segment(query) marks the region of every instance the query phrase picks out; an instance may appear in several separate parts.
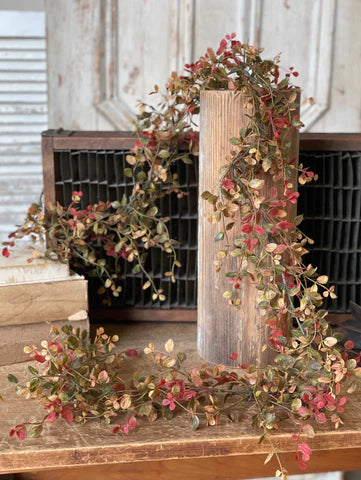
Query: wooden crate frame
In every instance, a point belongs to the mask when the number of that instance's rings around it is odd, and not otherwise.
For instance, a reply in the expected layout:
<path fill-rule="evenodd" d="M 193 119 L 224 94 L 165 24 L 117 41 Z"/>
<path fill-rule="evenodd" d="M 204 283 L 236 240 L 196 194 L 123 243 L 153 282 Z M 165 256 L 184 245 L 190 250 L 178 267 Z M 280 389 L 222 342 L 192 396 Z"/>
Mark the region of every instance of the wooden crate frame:
<path fill-rule="evenodd" d="M 97 131 L 67 131 L 61 129 L 44 131 L 42 137 L 42 149 L 44 184 L 44 200 L 45 206 L 56 202 L 55 183 L 54 151 L 61 150 L 124 150 L 132 148 L 137 139 L 133 132 Z M 123 308 L 121 309 L 96 309 L 91 312 L 91 318 L 95 320 L 109 320 L 120 319 L 140 321 L 154 321 L 195 322 L 197 317 L 196 309 L 182 308 L 167 309 L 147 308 Z M 361 134 L 335 134 L 303 133 L 300 139 L 300 152 L 304 152 L 361 151 Z M 349 315 L 335 314 L 329 317 L 349 318 Z"/>

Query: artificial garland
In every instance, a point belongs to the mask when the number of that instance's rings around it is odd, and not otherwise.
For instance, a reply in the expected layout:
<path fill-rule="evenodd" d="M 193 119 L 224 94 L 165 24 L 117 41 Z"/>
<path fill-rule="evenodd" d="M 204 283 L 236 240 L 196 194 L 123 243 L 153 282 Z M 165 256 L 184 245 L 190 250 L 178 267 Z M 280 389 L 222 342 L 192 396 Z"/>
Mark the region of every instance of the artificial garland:
<path fill-rule="evenodd" d="M 328 280 L 325 275 L 318 275 L 315 267 L 302 263 L 307 243 L 313 243 L 297 229 L 302 216 L 285 220 L 287 207 L 297 203 L 298 195 L 292 180 L 297 170 L 300 183 L 311 181 L 315 175 L 289 155 L 288 132 L 303 126 L 297 115 L 297 90 L 289 84 L 290 77 L 299 75 L 291 68 L 281 81 L 278 60 L 262 60 L 260 49 L 238 42 L 233 34 L 224 37 L 216 53 L 211 49 L 195 63 L 187 65 L 184 77 L 173 73 L 166 86 L 166 92 L 157 108 L 141 103 L 136 128 L 139 139 L 127 161 L 129 165 L 124 174 L 134 180 L 133 194 L 119 202 L 100 203 L 82 210 L 76 207 L 82 192 L 73 192 L 73 203 L 66 209 L 57 204 L 51 219 L 43 215 L 39 207 L 31 206 L 25 224 L 12 234 L 13 239 L 34 234 L 50 238 L 47 254 L 88 267 L 104 279 L 104 287 L 117 296 L 120 287 L 117 266 L 120 259 L 136 263 L 135 268 L 144 270 L 144 250 L 154 246 L 163 248 L 173 256 L 173 267 L 167 274 L 175 281 L 174 269 L 179 263 L 175 255 L 174 240 L 169 238 L 165 219 L 158 217 L 156 203 L 162 196 L 173 193 L 182 196 L 173 166 L 180 161 L 189 162 L 189 155 L 197 152 L 198 136 L 193 123 L 194 115 L 199 113 L 200 94 L 202 90 L 232 90 L 248 99 L 249 122 L 230 143 L 230 153 L 222 170 L 217 193 L 205 192 L 201 195 L 213 205 L 210 222 L 221 222 L 222 227 L 215 240 L 224 243 L 215 260 L 216 269 L 229 254 L 237 260 L 237 269 L 226 274 L 228 286 L 223 295 L 234 308 L 240 308 L 239 294 L 244 276 L 249 276 L 258 291 L 258 305 L 270 332 L 269 347 L 278 351 L 274 364 L 260 368 L 238 365 L 238 372 L 230 372 L 220 366 L 184 369 L 185 354 L 172 355 L 173 343 L 170 339 L 165 346 L 166 353 L 156 352 L 152 343 L 144 351 L 160 368 L 161 373 L 135 379 L 133 384 L 126 386 L 118 374 L 122 356 L 112 352 L 116 338 L 109 338 L 101 328 L 93 343 L 69 326 L 64 328 L 65 338 L 42 343 L 42 350 L 28 346 L 27 351 L 40 365 L 39 371 L 31 366 L 32 380 L 17 385 L 17 392 L 27 398 L 38 397 L 48 411 L 41 422 L 17 425 L 10 433 L 21 438 L 40 435 L 44 421 L 52 422 L 60 416 L 69 421 L 85 422 L 92 418 L 121 419 L 112 429 L 126 434 L 136 426 L 136 417 L 145 415 L 153 422 L 160 414 L 169 419 L 178 408 L 190 413 L 192 427 L 197 429 L 200 415 L 204 415 L 209 426 L 218 424 L 223 413 L 233 420 L 243 401 L 254 400 L 256 407 L 253 425 L 262 429 L 272 446 L 266 462 L 275 454 L 280 465 L 276 475 L 284 478 L 286 474 L 268 433 L 285 414 L 295 423 L 296 457 L 302 469 L 312 453 L 308 444 L 300 441 L 301 433 L 313 438 L 312 420 L 321 423 L 332 422 L 336 428 L 342 423 L 341 416 L 346 399 L 340 391 L 344 378 L 360 376 L 359 357 L 351 358 L 353 345 L 350 341 L 337 348 L 338 338 L 330 333 L 326 311 L 321 309 L 323 296 L 335 297 L 334 288 L 326 286 Z M 262 189 L 267 176 L 282 186 L 264 193 Z M 232 245 L 227 242 L 227 232 L 239 225 L 241 232 Z M 143 288 L 153 287 L 153 299 L 165 297 L 149 277 Z M 354 392 L 357 383 L 350 380 L 347 392 Z M 8 256 L 12 238 L 2 252 Z M 159 93 L 156 85 L 153 94 Z M 182 142 L 182 151 L 177 147 Z"/>

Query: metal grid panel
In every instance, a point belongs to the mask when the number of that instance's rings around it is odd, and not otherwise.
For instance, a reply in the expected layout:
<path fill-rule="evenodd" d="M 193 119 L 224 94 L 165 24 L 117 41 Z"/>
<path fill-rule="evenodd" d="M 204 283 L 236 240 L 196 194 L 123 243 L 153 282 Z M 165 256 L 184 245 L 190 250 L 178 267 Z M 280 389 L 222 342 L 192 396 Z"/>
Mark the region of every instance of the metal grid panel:
<path fill-rule="evenodd" d="M 181 243 L 175 248 L 182 267 L 175 272 L 177 281 L 174 285 L 169 278 L 163 276 L 164 272 L 170 270 L 171 260 L 168 254 L 158 249 L 151 249 L 146 260 L 146 266 L 157 286 L 163 289 L 166 296 L 166 302 L 152 302 L 150 289 L 143 291 L 142 286 L 145 281 L 143 273 L 136 274 L 132 273 L 132 264 L 124 262 L 122 266 L 123 289 L 119 297 L 112 300 L 112 307 L 171 308 L 195 308 L 197 303 L 197 274 L 196 270 L 197 242 L 198 166 L 193 157 L 194 165 L 177 164 L 174 168 L 178 175 L 181 188 L 190 193 L 179 200 L 175 195 L 167 195 L 160 199 L 160 215 L 171 217 L 168 226 L 171 237 L 176 239 Z M 125 158 L 131 152 L 127 150 L 63 150 L 54 152 L 56 200 L 65 205 L 70 204 L 72 191 L 83 191 L 82 208 L 101 200 L 121 200 L 124 193 L 130 195 L 133 181 L 122 174 L 127 165 Z M 90 306 L 94 308 L 101 306 L 101 298 L 95 293 L 100 284 L 97 279 L 89 279 L 89 296 Z"/>
<path fill-rule="evenodd" d="M 310 249 L 310 253 L 305 257 L 305 261 L 318 267 L 318 271 L 329 276 L 331 284 L 335 285 L 338 298 L 334 300 L 327 299 L 325 305 L 330 312 L 339 313 L 348 312 L 350 299 L 361 305 L 361 236 L 360 232 L 361 214 L 361 152 L 347 152 L 300 152 L 300 162 L 318 174 L 319 178 L 317 182 L 312 182 L 300 187 L 300 194 L 298 209 L 306 217 L 301 227 L 305 233 L 315 240 L 314 246 Z"/>
<path fill-rule="evenodd" d="M 324 304 L 330 312 L 341 313 L 348 312 L 350 299 L 361 304 L 361 152 L 318 152 L 300 152 L 300 162 L 319 174 L 319 180 L 300 187 L 298 211 L 304 213 L 305 219 L 302 225 L 304 232 L 316 241 L 305 258 L 305 262 L 314 264 L 322 274 L 327 274 L 336 287 L 338 298 L 333 301 L 327 299 Z M 190 193 L 178 201 L 175 195 L 166 196 L 160 200 L 160 213 L 171 218 L 169 228 L 171 236 L 181 242 L 177 252 L 183 267 L 177 271 L 177 283 L 173 284 L 161 274 L 169 269 L 170 261 L 168 255 L 152 248 L 148 255 L 146 267 L 159 286 L 164 289 L 168 301 L 161 304 L 150 300 L 150 290 L 143 291 L 141 287 L 145 280 L 142 275 L 131 273 L 131 264 L 124 262 L 123 272 L 123 291 L 120 297 L 113 302 L 114 307 L 171 308 L 194 308 L 197 304 L 197 274 L 196 267 L 197 245 L 198 185 L 198 166 L 196 157 L 193 165 L 177 164 L 176 168 L 182 187 Z M 130 180 L 122 174 L 126 165 L 125 156 L 131 152 L 125 150 L 63 150 L 54 152 L 56 186 L 56 199 L 63 204 L 71 202 L 71 191 L 83 190 L 82 206 L 102 200 L 121 200 L 123 193 L 130 194 L 132 186 Z M 98 286 L 96 279 L 91 279 L 89 296 L 91 307 L 99 307 L 102 299 L 95 293 Z"/>

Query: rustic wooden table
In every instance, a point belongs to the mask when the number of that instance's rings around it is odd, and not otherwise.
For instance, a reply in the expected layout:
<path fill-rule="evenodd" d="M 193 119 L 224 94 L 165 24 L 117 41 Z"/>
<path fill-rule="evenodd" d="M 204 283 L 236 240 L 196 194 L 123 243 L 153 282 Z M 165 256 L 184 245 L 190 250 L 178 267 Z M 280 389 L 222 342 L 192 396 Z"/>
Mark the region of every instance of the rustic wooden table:
<path fill-rule="evenodd" d="M 9 436 L 9 429 L 34 415 L 41 419 L 41 409 L 34 400 L 23 401 L 14 394 L 14 387 L 5 380 L 9 371 L 21 378 L 27 369 L 27 364 L 0 367 L 0 391 L 5 400 L 0 406 L 0 473 L 15 473 L 15 479 L 90 480 L 107 478 L 109 480 L 116 479 L 138 480 L 142 478 L 162 480 L 197 480 L 201 477 L 206 480 L 220 480 L 272 476 L 277 467 L 274 461 L 264 465 L 268 445 L 258 443 L 259 433 L 250 427 L 251 405 L 245 407 L 243 420 L 238 425 L 224 420 L 219 427 L 204 427 L 192 432 L 187 416 L 179 415 L 171 422 L 161 419 L 152 424 L 141 420 L 137 429 L 125 437 L 111 434 L 111 428 L 97 421 L 84 425 L 70 425 L 61 420 L 51 425 L 47 425 L 44 434 L 39 439 L 28 439 L 21 443 Z M 347 404 L 344 416 L 345 424 L 337 431 L 318 427 L 316 437 L 309 442 L 314 452 L 308 468 L 308 472 L 361 469 L 361 394 L 354 394 Z M 106 330 L 119 333 L 121 349 L 146 346 L 151 340 L 160 345 L 169 338 L 173 338 L 177 349 L 185 352 L 192 363 L 201 362 L 196 352 L 196 328 L 194 324 L 152 324 L 110 325 Z M 291 439 L 292 426 L 285 422 L 280 432 L 272 436 L 290 473 L 300 473 L 294 459 L 294 443 Z M 148 368 L 142 354 L 124 361 L 124 376 L 130 375 L 132 370 Z M 149 369 L 155 368 L 150 362 Z"/>

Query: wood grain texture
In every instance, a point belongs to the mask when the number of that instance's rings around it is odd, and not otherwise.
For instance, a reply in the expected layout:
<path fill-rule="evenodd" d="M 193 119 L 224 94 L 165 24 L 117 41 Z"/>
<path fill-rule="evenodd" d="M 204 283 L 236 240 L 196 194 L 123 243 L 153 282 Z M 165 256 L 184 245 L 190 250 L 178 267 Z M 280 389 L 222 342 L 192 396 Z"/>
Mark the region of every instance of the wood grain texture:
<path fill-rule="evenodd" d="M 202 479 L 209 480 L 236 480 L 267 477 L 272 477 L 277 467 L 274 460 L 264 466 L 265 455 L 245 455 L 243 456 L 216 457 L 191 459 L 128 463 L 116 465 L 105 465 L 90 467 L 79 467 L 18 474 L 14 474 L 14 480 L 101 480 L 105 479 L 110 480 L 146 480 L 150 479 L 165 480 L 198 480 Z M 328 450 L 318 451 L 308 463 L 307 471 L 301 471 L 294 459 L 294 453 L 281 454 L 281 458 L 289 474 L 303 474 L 344 470 L 353 470 L 359 468 L 361 463 L 360 454 L 360 449 L 351 449 L 345 450 L 337 450 L 337 461 L 335 461 L 335 452 Z M 301 479 L 309 477 L 300 476 Z"/>
<path fill-rule="evenodd" d="M 181 308 L 166 309 L 158 308 L 108 308 L 90 309 L 90 319 L 93 321 L 119 321 L 123 320 L 132 321 L 138 321 L 157 322 L 161 321 L 178 322 L 197 322 L 197 309 Z"/>
<path fill-rule="evenodd" d="M 88 310 L 87 293 L 87 281 L 81 278 L 78 279 L 18 284 L 2 286 L 0 288 L 0 326 L 36 323 L 48 320 L 54 321 L 58 320 L 62 320 L 82 310 Z"/>
<path fill-rule="evenodd" d="M 361 151 L 361 133 L 300 133 L 300 151 Z"/>
<path fill-rule="evenodd" d="M 266 327 L 257 307 L 256 291 L 249 278 L 242 279 L 241 288 L 241 308 L 239 312 L 228 306 L 228 301 L 221 297 L 223 291 L 227 289 L 225 272 L 237 270 L 237 259 L 231 257 L 224 262 L 220 272 L 216 273 L 213 263 L 218 251 L 225 247 L 214 241 L 215 236 L 222 228 L 221 224 L 210 224 L 205 215 L 212 212 L 213 207 L 200 198 L 199 209 L 198 258 L 198 347 L 201 356 L 207 360 L 218 363 L 229 363 L 228 357 L 234 352 L 238 352 L 240 364 L 249 362 L 265 364 L 269 363 L 274 354 L 270 349 L 262 351 L 267 334 Z M 229 138 L 238 137 L 240 129 L 249 123 L 247 116 L 252 112 L 244 108 L 246 98 L 231 91 L 203 91 L 201 95 L 200 126 L 199 193 L 207 191 L 217 192 L 220 169 L 227 161 L 231 147 Z M 275 184 L 269 176 L 261 175 L 266 181 L 262 192 L 268 199 L 271 186 L 275 185 L 282 196 L 282 183 Z M 298 157 L 298 132 L 290 132 L 291 149 L 289 158 Z M 233 246 L 234 239 L 242 233 L 238 224 L 228 234 L 229 245 Z M 295 208 L 289 208 L 287 220 L 295 217 Z M 293 184 L 297 184 L 297 175 L 293 175 Z"/>
<path fill-rule="evenodd" d="M 20 378 L 27 372 L 27 365 L 20 364 L 9 367 L 0 367 L 0 389 L 5 401 L 1 404 L 0 441 L 0 473 L 27 472 L 38 472 L 42 470 L 57 470 L 63 468 L 108 465 L 103 472 L 111 472 L 113 467 L 120 475 L 124 467 L 124 478 L 135 479 L 130 472 L 144 472 L 147 478 L 158 478 L 154 474 L 159 471 L 159 478 L 166 480 L 166 473 L 177 472 L 175 479 L 181 478 L 181 472 L 192 480 L 209 473 L 209 478 L 241 478 L 264 475 L 273 476 L 274 464 L 262 465 L 268 450 L 267 442 L 258 444 L 260 432 L 251 429 L 251 418 L 254 413 L 251 404 L 245 404 L 241 422 L 236 424 L 224 419 L 219 427 L 202 427 L 195 432 L 190 429 L 188 415 L 178 414 L 171 422 L 159 419 L 152 425 L 140 418 L 138 428 L 127 436 L 113 435 L 110 427 L 96 421 L 83 425 L 70 425 L 61 420 L 54 424 L 47 424 L 43 436 L 37 439 L 30 439 L 20 442 L 8 436 L 9 429 L 33 415 L 41 419 L 44 411 L 34 400 L 24 401 L 15 394 L 13 385 L 7 384 L 6 377 L 9 371 Z M 343 418 L 346 424 L 337 431 L 323 425 L 317 425 L 317 434 L 309 443 L 314 452 L 312 457 L 310 471 L 330 470 L 346 468 L 348 459 L 350 468 L 361 468 L 361 393 L 356 393 L 348 400 Z M 140 324 L 105 325 L 106 332 L 119 334 L 120 340 L 119 350 L 137 347 L 142 348 L 152 341 L 160 348 L 169 337 L 174 338 L 176 349 L 187 354 L 189 366 L 199 365 L 201 361 L 196 351 L 196 326 L 191 324 L 150 323 Z M 286 454 L 293 458 L 295 443 L 290 439 L 295 427 L 285 420 L 281 428 L 273 436 L 273 440 L 282 456 Z M 132 372 L 136 370 L 141 373 L 154 372 L 154 366 L 140 354 L 124 361 L 122 376 L 127 380 L 132 377 Z M 132 464 L 117 467 L 113 464 Z M 97 471 L 102 473 L 102 466 Z M 213 473 L 212 466 L 217 469 Z"/>
<path fill-rule="evenodd" d="M 22 362 L 29 360 L 29 355 L 24 353 L 24 347 L 30 345 L 28 346 L 36 345 L 40 346 L 41 341 L 48 337 L 51 329 L 50 325 L 44 321 L 38 323 L 4 326 L 0 326 L 0 365 L 7 365 Z M 76 328 L 89 331 L 89 322 L 85 311 L 85 314 L 82 320 L 71 321 L 71 324 Z M 70 323 L 69 319 L 52 321 L 52 325 L 53 325 L 60 330 L 63 325 Z"/>
<path fill-rule="evenodd" d="M 48 212 L 51 206 L 55 204 L 55 175 L 54 166 L 53 137 L 42 137 L 42 155 L 43 177 L 43 187 L 44 203 L 46 211 Z"/>

